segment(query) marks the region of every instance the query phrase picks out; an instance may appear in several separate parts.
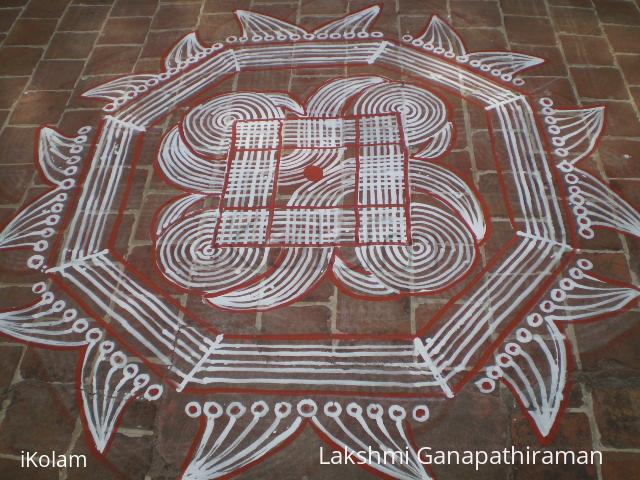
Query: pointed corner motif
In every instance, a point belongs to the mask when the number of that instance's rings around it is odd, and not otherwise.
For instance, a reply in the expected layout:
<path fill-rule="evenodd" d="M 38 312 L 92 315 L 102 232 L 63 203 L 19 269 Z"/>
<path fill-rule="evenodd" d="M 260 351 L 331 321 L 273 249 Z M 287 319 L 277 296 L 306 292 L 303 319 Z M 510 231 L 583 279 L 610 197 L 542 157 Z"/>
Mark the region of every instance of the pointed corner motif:
<path fill-rule="evenodd" d="M 512 391 L 523 411 L 532 421 L 541 437 L 546 438 L 553 432 L 568 394 L 568 344 L 563 332 L 565 323 L 603 319 L 632 306 L 640 297 L 640 289 L 602 278 L 592 273 L 593 263 L 581 257 L 549 291 L 545 299 L 530 313 L 516 330 L 514 339 L 506 341 L 495 356 L 495 364 L 485 368 L 486 377 L 477 380 L 476 385 L 481 392 L 488 393 L 494 391 L 497 380 L 502 380 Z"/>
<path fill-rule="evenodd" d="M 375 21 L 379 15 L 381 10 L 380 6 L 374 5 L 336 20 L 315 30 L 314 34 L 320 38 L 324 36 L 328 36 L 328 38 L 339 38 L 343 35 L 345 39 L 360 38 L 365 38 L 369 36 L 369 28 Z"/>
<path fill-rule="evenodd" d="M 467 51 L 462 39 L 456 31 L 446 22 L 437 15 L 433 15 L 429 23 L 424 32 L 415 38 L 408 36 L 403 37 L 403 40 L 432 51 L 437 54 L 440 54 L 452 59 L 466 55 Z"/>
<path fill-rule="evenodd" d="M 151 402 L 157 400 L 162 396 L 164 387 L 160 384 L 151 383 L 152 378 L 149 374 L 141 372 L 138 364 L 130 361 L 125 353 L 116 349 L 114 341 L 103 339 L 104 334 L 99 328 L 91 328 L 86 334 L 87 346 L 83 355 L 78 387 L 81 392 L 83 415 L 86 427 L 100 453 L 106 452 L 117 429 L 119 420 L 129 403 L 139 397 Z"/>

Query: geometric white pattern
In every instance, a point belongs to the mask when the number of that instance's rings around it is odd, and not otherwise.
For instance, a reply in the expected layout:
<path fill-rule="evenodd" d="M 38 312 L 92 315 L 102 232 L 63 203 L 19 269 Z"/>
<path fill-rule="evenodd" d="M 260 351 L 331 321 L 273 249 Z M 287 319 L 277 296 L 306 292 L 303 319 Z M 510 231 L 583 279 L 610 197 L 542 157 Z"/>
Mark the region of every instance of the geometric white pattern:
<path fill-rule="evenodd" d="M 395 41 L 369 29 L 380 11 L 375 5 L 310 31 L 268 16 L 238 10 L 243 35 L 206 47 L 191 33 L 170 50 L 161 73 L 126 76 L 89 90 L 84 96 L 106 99 L 105 115 L 92 140 L 87 126 L 70 138 L 50 128 L 41 128 L 36 160 L 50 189 L 14 216 L 0 233 L 0 251 L 27 253 L 23 263 L 35 275 L 33 303 L 0 311 L 0 332 L 23 342 L 83 349 L 78 385 L 85 424 L 99 451 L 107 451 L 122 412 L 133 398 L 158 399 L 167 388 L 205 398 L 185 402 L 185 414 L 202 422 L 199 436 L 185 466 L 184 478 L 217 478 L 244 469 L 276 451 L 307 424 L 328 444 L 354 451 L 369 443 L 383 450 L 391 444 L 407 446 L 412 459 L 397 470 L 375 462 L 365 467 L 394 478 L 428 478 L 411 445 L 411 424 L 429 419 L 427 405 L 411 403 L 406 397 L 454 397 L 473 380 L 481 392 L 491 392 L 499 381 L 506 383 L 542 438 L 551 435 L 565 404 L 568 367 L 564 328 L 569 322 L 605 317 L 635 304 L 640 294 L 639 288 L 600 277 L 587 258 L 577 258 L 582 242 L 603 227 L 638 236 L 639 213 L 604 183 L 578 167 L 579 162 L 591 154 L 602 129 L 604 109 L 562 110 L 545 98 L 536 99 L 519 89 L 524 83 L 517 73 L 540 64 L 539 58 L 506 52 L 470 52 L 452 27 L 434 15 L 422 33 Z M 391 339 L 374 335 L 294 337 L 279 334 L 262 339 L 216 332 L 122 259 L 113 244 L 111 217 L 125 205 L 139 144 L 149 126 L 168 116 L 175 107 L 237 72 L 279 68 L 328 67 L 337 63 L 351 67 L 374 65 L 403 74 L 404 83 L 373 75 L 333 79 L 302 102 L 282 92 L 237 92 L 215 96 L 192 108 L 165 134 L 156 164 L 172 184 L 185 192 L 160 211 L 152 233 L 164 277 L 203 298 L 214 308 L 240 311 L 269 309 L 291 304 L 328 274 L 348 294 L 371 299 L 446 292 L 451 297 L 415 335 Z M 443 89 L 485 110 L 497 168 L 501 173 L 514 234 L 481 270 L 473 272 L 479 246 L 491 236 L 491 226 L 475 188 L 445 164 L 455 131 L 450 110 L 436 92 Z M 260 401 L 223 403 L 221 392 L 273 394 Z M 348 398 L 320 402 L 310 398 L 317 392 Z M 394 398 L 392 406 L 365 399 L 372 396 Z M 355 248 L 354 259 L 343 254 L 347 246 Z M 459 294 L 444 290 L 459 281 Z M 281 249 L 275 261 L 269 258 L 270 249 Z"/>

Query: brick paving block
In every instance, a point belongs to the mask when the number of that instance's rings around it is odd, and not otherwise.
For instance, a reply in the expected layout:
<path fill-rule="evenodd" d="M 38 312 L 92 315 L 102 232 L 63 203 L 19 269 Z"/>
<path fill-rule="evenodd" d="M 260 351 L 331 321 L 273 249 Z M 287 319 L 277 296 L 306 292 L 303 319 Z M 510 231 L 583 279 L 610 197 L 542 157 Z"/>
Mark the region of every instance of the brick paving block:
<path fill-rule="evenodd" d="M 21 164 L 31 164 L 33 161 L 33 155 L 35 139 L 35 132 L 32 128 L 5 127 L 0 134 L 0 165 Z"/>
<path fill-rule="evenodd" d="M 42 60 L 34 72 L 29 88 L 31 90 L 69 90 L 73 89 L 78 78 L 84 67 L 84 61 L 80 60 Z"/>
<path fill-rule="evenodd" d="M 95 31 L 100 29 L 109 12 L 109 7 L 105 6 L 93 6 L 83 5 L 81 6 L 72 6 L 68 8 L 65 14 L 62 18 L 58 27 L 59 31 Z"/>
<path fill-rule="evenodd" d="M 13 113 L 10 118 L 10 123 L 14 125 L 18 125 L 22 124 L 29 125 L 54 124 L 58 122 L 62 115 L 70 95 L 70 92 L 62 91 L 26 91 L 16 105 Z"/>
<path fill-rule="evenodd" d="M 630 92 L 636 106 L 636 109 L 640 109 L 640 86 L 633 86 L 631 87 L 630 88 Z"/>
<path fill-rule="evenodd" d="M 241 34 L 241 30 L 233 15 L 228 13 L 223 14 L 203 15 L 201 18 L 198 29 L 199 34 L 204 41 L 210 43 L 223 41 L 230 36 L 237 36 Z"/>
<path fill-rule="evenodd" d="M 16 19 L 21 13 L 21 9 L 16 8 L 14 9 L 6 9 L 2 10 L 2 15 L 0 15 L 0 32 L 8 32 L 13 25 Z"/>
<path fill-rule="evenodd" d="M 624 75 L 625 79 L 629 85 L 640 85 L 640 55 L 616 55 L 616 59 Z"/>
<path fill-rule="evenodd" d="M 636 26 L 640 24 L 640 9 L 634 3 L 624 0 L 594 0 L 595 9 L 600 19 L 603 23 L 630 25 Z"/>
<path fill-rule="evenodd" d="M 42 54 L 42 49 L 35 47 L 0 47 L 0 75 L 30 75 L 33 69 L 39 60 Z"/>
<path fill-rule="evenodd" d="M 603 445 L 615 448 L 640 448 L 640 420 L 637 414 L 640 404 L 640 389 L 623 385 L 599 386 L 592 389 L 595 416 Z"/>
<path fill-rule="evenodd" d="M 637 474 L 640 469 L 640 454 L 636 453 L 612 452 L 605 452 L 603 458 L 602 473 L 604 479 L 632 478 Z"/>
<path fill-rule="evenodd" d="M 569 36 L 561 35 L 560 40 L 568 64 L 591 65 L 608 66 L 614 64 L 614 59 L 609 50 L 607 41 L 601 37 L 573 36 Z"/>
<path fill-rule="evenodd" d="M 19 7 L 23 6 L 27 4 L 28 0 L 3 0 L 1 4 L 4 7 L 8 7 L 6 8 L 13 7 Z"/>
<path fill-rule="evenodd" d="M 241 72 L 237 77 L 237 86 L 238 90 L 242 90 L 255 91 L 262 88 L 273 90 L 288 90 L 289 83 L 291 79 L 293 71 L 289 70 L 279 70 L 274 72 L 268 71 L 261 71 L 246 73 Z"/>
<path fill-rule="evenodd" d="M 0 452 L 5 454 L 20 455 L 21 450 L 50 452 L 52 449 L 62 453 L 69 445 L 77 417 L 78 412 L 75 403 L 75 393 L 72 389 L 59 385 L 44 384 L 40 382 L 24 381 L 14 386 L 10 405 L 7 409 L 0 431 Z"/>
<path fill-rule="evenodd" d="M 326 14 L 335 15 L 339 15 L 347 12 L 347 6 L 345 1 L 341 0 L 325 0 L 321 1 L 315 0 L 300 0 L 300 11 L 302 15 L 328 15 Z"/>
<path fill-rule="evenodd" d="M 93 48 L 93 45 L 98 35 L 97 32 L 56 32 L 53 37 L 45 53 L 45 58 L 83 59 L 87 58 Z"/>
<path fill-rule="evenodd" d="M 491 2 L 463 1 L 452 1 L 450 4 L 453 23 L 453 27 L 502 27 L 502 18 L 500 10 L 497 3 Z"/>
<path fill-rule="evenodd" d="M 352 297 L 340 291 L 338 292 L 336 325 L 339 332 L 344 333 L 356 333 L 368 332 L 374 334 L 409 334 L 411 330 L 410 313 L 411 313 L 410 300 L 403 298 L 382 302 L 372 302 Z"/>
<path fill-rule="evenodd" d="M 276 4 L 274 5 L 260 5 L 250 9 L 253 11 L 278 18 L 288 22 L 297 23 L 298 8 L 296 4 Z M 308 20 L 305 24 L 314 25 L 322 22 L 322 17 L 318 17 L 314 14 L 313 18 Z M 233 22 L 240 31 L 240 26 L 234 16 Z M 335 16 L 331 17 L 335 19 Z"/>
<path fill-rule="evenodd" d="M 570 71 L 575 83 L 579 95 L 583 97 L 597 99 L 610 99 L 627 100 L 628 96 L 625 84 L 619 70 L 613 67 L 604 67 L 600 68 L 588 67 L 572 67 Z"/>
<path fill-rule="evenodd" d="M 583 35 L 602 35 L 603 33 L 598 20 L 597 14 L 592 9 L 558 7 L 551 7 L 550 11 L 556 31 L 560 33 Z"/>
<path fill-rule="evenodd" d="M 152 29 L 168 29 L 193 28 L 197 23 L 200 10 L 200 5 L 192 4 L 161 4 L 154 17 L 152 24 Z"/>
<path fill-rule="evenodd" d="M 504 20 L 505 28 L 510 41 L 521 44 L 530 45 L 556 45 L 555 36 L 549 19 L 538 17 L 515 16 L 505 15 Z"/>
<path fill-rule="evenodd" d="M 482 28 L 458 28 L 457 30 L 465 41 L 479 50 L 485 50 L 489 51 L 496 50 L 500 51 L 507 49 L 507 41 L 505 35 L 502 30 L 498 29 Z"/>
<path fill-rule="evenodd" d="M 157 58 L 163 57 L 177 42 L 179 40 L 190 32 L 190 30 L 170 30 L 166 31 L 150 31 L 141 53 L 141 57 L 146 58 L 146 57 Z M 202 26 L 208 16 L 203 16 L 197 33 L 204 39 L 202 32 Z M 156 65 L 156 71 L 160 63 L 160 61 Z"/>
<path fill-rule="evenodd" d="M 244 313 L 242 312 L 229 312 L 214 310 L 200 298 L 190 297 L 187 300 L 186 305 L 190 312 L 208 324 L 215 331 L 229 332 L 227 334 L 239 334 L 260 335 L 261 332 L 256 323 L 257 317 L 255 312 Z M 191 318 L 187 318 L 186 321 L 188 325 L 195 323 Z"/>
<path fill-rule="evenodd" d="M 17 307 L 27 305 L 33 303 L 34 297 L 33 293 L 30 287 L 26 285 L 13 286 L 3 285 L 0 291 L 0 296 L 5 304 L 7 304 L 9 308 Z M 21 283 L 15 281 L 11 283 Z M 9 341 L 13 342 L 13 339 Z"/>
<path fill-rule="evenodd" d="M 398 14 L 403 15 L 423 15 L 426 17 L 432 13 L 442 14 L 447 12 L 447 4 L 446 0 L 398 0 Z M 387 11 L 388 15 L 393 15 L 394 11 Z"/>
<path fill-rule="evenodd" d="M 640 26 L 630 26 L 608 25 L 604 25 L 604 31 L 614 51 L 618 53 L 640 53 Z"/>
<path fill-rule="evenodd" d="M 637 202 L 640 198 L 640 191 L 638 188 L 640 185 L 640 180 L 634 179 L 614 179 L 609 182 L 612 188 L 618 193 L 625 197 L 630 202 Z"/>
<path fill-rule="evenodd" d="M 2 179 L 0 179 L 0 201 L 8 203 L 14 203 L 18 202 L 22 199 L 24 192 L 29 186 L 33 178 L 33 169 L 26 165 L 12 165 L 8 168 L 4 168 L 5 172 L 3 172 Z"/>
<path fill-rule="evenodd" d="M 296 333 L 330 333 L 330 324 L 331 312 L 326 306 L 292 306 L 262 313 L 262 332 L 265 334 L 278 334 L 284 332 L 295 334 Z"/>
<path fill-rule="evenodd" d="M 636 137 L 640 136 L 640 123 L 638 119 L 636 111 L 630 102 L 617 101 L 613 102 L 601 101 L 600 103 L 606 107 L 607 128 L 606 132 L 611 135 L 619 136 Z"/>
<path fill-rule="evenodd" d="M 492 217 L 499 217 L 503 218 L 508 216 L 508 211 L 504 201 L 504 197 L 500 185 L 499 175 L 497 173 L 488 172 L 481 174 L 478 184 L 478 188 L 485 200 Z"/>
<path fill-rule="evenodd" d="M 323 448 L 325 461 L 330 451 L 312 430 L 307 428 L 302 433 L 294 442 L 286 446 L 282 452 L 267 459 L 243 475 L 238 476 L 238 480 L 249 480 L 253 478 L 269 478 L 276 471 L 286 472 L 290 478 L 310 478 L 328 480 L 339 480 L 343 479 L 356 480 L 369 480 L 373 478 L 373 474 L 356 465 L 320 465 L 320 448 Z M 298 459 L 296 462 L 291 462 L 292 457 Z"/>
<path fill-rule="evenodd" d="M 317 285 L 301 298 L 301 301 L 306 302 L 328 302 L 332 296 L 336 295 L 336 291 L 335 287 L 330 280 L 326 279 L 322 279 Z"/>
<path fill-rule="evenodd" d="M 70 0 L 31 0 L 25 9 L 22 15 L 23 18 L 57 18 L 62 15 L 70 2 Z"/>
<path fill-rule="evenodd" d="M 26 84 L 28 77 L 0 77 L 0 108 L 9 109 L 19 97 Z"/>
<path fill-rule="evenodd" d="M 547 14 L 544 2 L 533 2 L 526 0 L 499 0 L 500 8 L 505 15 L 537 16 L 547 16 Z"/>
<path fill-rule="evenodd" d="M 25 478 L 24 475 L 25 470 L 23 466 L 21 466 L 21 461 L 18 459 L 0 458 L 0 478 L 14 479 Z M 58 471 L 54 469 L 44 468 L 30 469 L 28 480 L 52 480 L 52 475 L 58 476 Z"/>
<path fill-rule="evenodd" d="M 134 46 L 101 46 L 94 49 L 87 63 L 84 73 L 86 75 L 119 74 L 123 74 L 132 72 L 140 52 L 140 47 Z"/>
<path fill-rule="evenodd" d="M 599 151 L 605 172 L 609 178 L 640 178 L 640 140 L 632 138 L 627 139 L 623 138 L 616 138 L 604 137 L 600 146 Z"/>
<path fill-rule="evenodd" d="M 99 38 L 98 43 L 106 45 L 111 44 L 140 44 L 144 43 L 152 18 L 145 17 L 125 18 L 109 18 L 105 24 L 103 33 Z"/>
<path fill-rule="evenodd" d="M 598 252 L 590 253 L 589 258 L 592 262 L 594 266 L 594 271 L 599 271 L 606 272 L 607 278 L 623 282 L 630 283 L 631 281 L 631 277 L 629 271 L 629 267 L 623 252 Z"/>
<path fill-rule="evenodd" d="M 551 444 L 545 447 L 550 450 L 579 450 L 588 451 L 592 450 L 590 425 L 587 416 L 581 413 L 566 413 L 560 426 Z M 511 431 L 513 444 L 523 450 L 526 446 L 537 448 L 537 439 L 531 434 L 528 421 L 519 415 L 515 415 L 512 420 Z M 518 479 L 526 479 L 555 478 L 558 470 L 558 465 L 545 465 L 538 463 L 534 464 L 513 466 L 514 477 Z M 596 465 L 579 465 L 570 463 L 562 466 L 562 479 L 594 479 L 598 478 Z"/>
<path fill-rule="evenodd" d="M 253 2 L 250 0 L 204 0 L 203 13 L 205 14 L 212 13 L 212 14 L 224 12 L 229 12 L 235 9 L 248 9 L 255 3 L 259 4 L 260 2 Z M 280 3 L 276 2 L 267 1 L 263 3 Z M 283 3 L 296 3 L 286 1 Z"/>
<path fill-rule="evenodd" d="M 12 29 L 5 40 L 4 45 L 43 45 L 47 44 L 55 29 L 57 23 L 55 19 L 21 19 L 16 21 Z"/>
<path fill-rule="evenodd" d="M 61 131 L 70 133 L 75 132 L 80 128 L 89 125 L 96 125 L 96 122 L 104 112 L 99 109 L 89 109 L 85 110 L 67 110 L 63 115 L 59 125 L 61 130 Z"/>
<path fill-rule="evenodd" d="M 620 235 L 614 231 L 604 229 L 600 229 L 595 237 L 588 242 L 587 248 L 591 250 L 605 250 L 610 251 L 623 252 L 624 249 L 620 240 Z"/>
<path fill-rule="evenodd" d="M 4 395 L 10 386 L 24 351 L 24 347 L 20 345 L 0 345 L 0 395 Z"/>
<path fill-rule="evenodd" d="M 87 471 L 91 471 L 91 478 L 98 480 L 109 480 L 123 478 L 134 480 L 144 480 L 151 462 L 153 449 L 152 437 L 146 435 L 142 436 L 136 436 L 118 435 L 108 452 L 105 458 L 98 458 L 88 446 L 89 440 L 84 433 L 77 440 L 71 454 L 81 454 L 87 457 L 87 469 L 79 468 L 67 469 L 67 480 L 85 480 Z"/>
<path fill-rule="evenodd" d="M 593 8 L 592 0 L 547 0 L 550 5 L 570 7 Z"/>
<path fill-rule="evenodd" d="M 138 213 L 139 217 L 139 220 L 135 235 L 135 240 L 148 240 L 150 237 L 152 222 L 156 211 L 159 208 L 170 200 L 175 197 L 175 192 L 167 192 L 160 194 L 150 194 L 145 196 L 142 207 Z"/>
<path fill-rule="evenodd" d="M 543 64 L 535 66 L 523 74 L 523 78 L 527 79 L 530 76 L 543 77 L 547 76 L 552 77 L 566 77 L 568 73 L 563 57 L 563 53 L 559 47 L 555 46 L 527 46 L 526 50 L 528 54 L 536 56 L 545 60 Z"/>
<path fill-rule="evenodd" d="M 123 415 L 121 424 L 122 428 L 141 430 L 152 431 L 155 423 L 156 416 L 158 412 L 158 404 L 155 402 L 151 402 L 143 398 L 138 398 L 129 404 Z"/>
<path fill-rule="evenodd" d="M 73 384 L 79 355 L 77 351 L 69 350 L 63 351 L 39 349 L 32 347 L 28 347 L 20 365 L 20 374 L 23 379 L 44 382 L 68 383 Z"/>
<path fill-rule="evenodd" d="M 159 2 L 158 0 L 137 0 L 133 1 L 129 0 L 116 0 L 110 15 L 112 17 L 146 16 L 152 16 L 155 12 Z"/>
<path fill-rule="evenodd" d="M 631 380 L 639 374 L 640 356 L 635 339 L 640 332 L 640 320 L 635 312 L 626 312 L 608 320 L 606 324 L 597 322 L 576 326 L 576 336 L 578 340 L 582 369 L 592 377 L 599 381 L 604 381 L 612 379 Z"/>

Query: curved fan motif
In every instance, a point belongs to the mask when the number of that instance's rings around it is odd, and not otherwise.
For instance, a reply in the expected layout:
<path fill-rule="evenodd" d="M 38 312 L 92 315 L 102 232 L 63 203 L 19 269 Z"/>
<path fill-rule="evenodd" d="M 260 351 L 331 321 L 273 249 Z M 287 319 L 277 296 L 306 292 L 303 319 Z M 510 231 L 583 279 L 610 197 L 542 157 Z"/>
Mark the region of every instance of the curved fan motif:
<path fill-rule="evenodd" d="M 392 405 L 386 408 L 377 403 L 361 404 L 352 401 L 344 409 L 340 403 L 333 401 L 325 402 L 323 409 L 313 400 L 305 399 L 297 402 L 295 406 L 288 402 L 269 403 L 262 400 L 247 405 L 242 402 L 231 402 L 226 407 L 214 401 L 204 403 L 190 402 L 185 409 L 187 415 L 192 418 L 199 418 L 203 424 L 202 433 L 192 456 L 189 460 L 182 476 L 183 480 L 200 480 L 221 478 L 258 461 L 268 454 L 280 448 L 308 424 L 330 446 L 353 455 L 360 465 L 393 478 L 411 480 L 430 480 L 411 441 L 407 420 L 410 416 L 415 422 L 425 422 L 430 415 L 427 405 L 416 405 L 410 414 L 402 406 Z M 368 452 L 368 457 L 363 457 L 363 452 Z"/>
<path fill-rule="evenodd" d="M 84 353 L 81 370 L 81 390 L 83 413 L 88 429 L 94 440 L 99 452 L 106 452 L 113 435 L 117 422 L 129 402 L 138 397 L 142 397 L 149 401 L 157 400 L 163 394 L 163 386 L 159 384 L 150 384 L 151 379 L 150 375 L 140 372 L 139 366 L 135 363 L 131 363 L 123 352 L 116 350 L 115 344 L 109 340 L 103 340 L 103 333 L 95 327 L 86 333 L 86 340 L 88 345 Z"/>
<path fill-rule="evenodd" d="M 520 53 L 492 51 L 484 51 L 480 52 L 474 52 L 467 55 L 470 66 L 479 68 L 483 71 L 491 72 L 494 76 L 499 76 L 504 80 L 508 81 L 512 79 L 515 74 L 529 69 L 542 64 L 546 61 L 542 58 Z"/>
<path fill-rule="evenodd" d="M 433 15 L 427 27 L 423 33 L 416 37 L 414 41 L 418 45 L 450 58 L 454 58 L 458 56 L 462 56 L 466 54 L 466 49 L 461 38 L 450 25 L 445 22 L 438 15 Z"/>
<path fill-rule="evenodd" d="M 376 19 L 380 13 L 380 7 L 376 5 L 364 9 L 352 14 L 332 22 L 314 31 L 315 34 L 320 36 L 327 35 L 332 39 L 332 35 L 345 35 L 345 38 L 354 38 L 357 36 L 366 36 L 370 26 Z"/>
<path fill-rule="evenodd" d="M 595 235 L 591 227 L 610 228 L 633 236 L 640 237 L 640 213 L 626 202 L 622 197 L 614 192 L 600 180 L 586 172 L 576 169 L 569 169 L 565 176 L 565 180 L 568 185 L 569 195 L 569 200 L 579 228 L 579 233 L 585 238 L 591 238 Z"/>
<path fill-rule="evenodd" d="M 554 148 L 553 152 L 558 161 L 561 168 L 568 168 L 568 164 L 574 165 L 592 152 L 601 133 L 604 125 L 605 115 L 604 107 L 587 108 L 576 110 L 553 108 L 553 101 L 548 98 L 541 98 L 539 102 L 546 126 L 551 138 L 551 142 Z"/>
<path fill-rule="evenodd" d="M 594 267 L 588 259 L 579 259 L 568 271 L 568 275 L 561 278 L 535 310 L 531 312 L 515 331 L 515 338 L 506 341 L 495 356 L 495 364 L 486 369 L 487 377 L 479 379 L 476 384 L 482 393 L 494 391 L 497 379 L 502 379 L 510 388 L 543 437 L 548 436 L 556 423 L 565 394 L 567 379 L 567 347 L 562 323 L 597 319 L 611 315 L 628 307 L 640 297 L 640 289 L 599 278 L 588 272 Z"/>
<path fill-rule="evenodd" d="M 235 13 L 242 26 L 242 35 L 248 39 L 281 40 L 300 39 L 308 32 L 300 27 L 276 18 L 253 12 L 241 10 L 237 10 Z"/>
<path fill-rule="evenodd" d="M 165 58 L 165 68 L 168 70 L 172 68 L 177 68 L 182 66 L 186 63 L 194 63 L 198 60 L 204 58 L 207 53 L 207 49 L 203 46 L 195 32 L 192 32 L 183 37 L 170 51 Z"/>
<path fill-rule="evenodd" d="M 71 347 L 85 345 L 84 333 L 91 323 L 88 319 L 79 317 L 78 311 L 73 308 L 69 308 L 64 300 L 55 296 L 48 288 L 46 282 L 38 282 L 33 285 L 32 290 L 36 299 L 32 304 L 17 308 L 0 311 L 0 332 L 17 339 L 48 347 Z"/>
<path fill-rule="evenodd" d="M 218 193 L 223 187 L 226 165 L 223 161 L 217 161 L 205 160 L 190 150 L 181 137 L 179 126 L 174 126 L 163 139 L 157 159 L 159 168 L 167 178 L 180 187 L 188 191 L 199 191 L 205 193 Z"/>
<path fill-rule="evenodd" d="M 225 408 L 215 401 L 203 403 L 192 402 L 186 405 L 186 414 L 192 418 L 201 417 L 205 427 L 196 450 L 183 473 L 183 480 L 200 480 L 221 478 L 242 467 L 258 460 L 280 446 L 297 432 L 302 423 L 302 419 L 293 413 L 291 403 L 279 402 L 271 406 L 263 401 L 255 402 L 248 409 L 242 402 L 232 402 Z"/>

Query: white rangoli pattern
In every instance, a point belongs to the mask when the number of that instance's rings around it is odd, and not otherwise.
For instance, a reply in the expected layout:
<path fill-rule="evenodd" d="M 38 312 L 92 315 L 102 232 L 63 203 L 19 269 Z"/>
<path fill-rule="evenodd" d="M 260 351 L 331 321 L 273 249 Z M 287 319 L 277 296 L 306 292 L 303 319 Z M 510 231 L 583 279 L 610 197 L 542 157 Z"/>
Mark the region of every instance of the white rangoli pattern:
<path fill-rule="evenodd" d="M 87 126 L 71 139 L 48 127 L 40 129 L 37 162 L 51 189 L 13 217 L 0 233 L 0 251 L 26 252 L 25 265 L 41 278 L 33 286 L 34 301 L 22 307 L 0 310 L 0 332 L 18 340 L 48 346 L 79 348 L 83 352 L 78 384 L 85 423 L 98 451 L 106 453 L 125 407 L 136 397 L 156 401 L 169 389 L 193 395 L 185 403 L 185 415 L 201 420 L 199 436 L 185 463 L 183 479 L 215 479 L 246 469 L 283 446 L 307 425 L 331 446 L 348 449 L 409 449 L 410 461 L 404 465 L 368 464 L 366 468 L 391 478 L 430 479 L 411 440 L 411 425 L 429 420 L 428 402 L 408 401 L 406 397 L 454 397 L 470 382 L 486 393 L 504 381 L 542 438 L 551 435 L 567 396 L 567 345 L 563 331 L 566 323 L 605 317 L 637 303 L 639 288 L 598 276 L 587 258 L 576 258 L 579 245 L 603 227 L 640 237 L 640 214 L 602 182 L 578 166 L 593 151 L 603 126 L 604 108 L 557 109 L 549 98 L 534 99 L 516 87 L 525 84 L 518 74 L 543 62 L 537 57 L 506 52 L 470 52 L 449 25 L 434 15 L 423 32 L 397 42 L 369 29 L 380 11 L 375 5 L 311 31 L 258 13 L 237 11 L 243 34 L 207 48 L 191 33 L 170 50 L 161 73 L 126 76 L 91 89 L 84 96 L 106 99 L 105 116 L 92 140 Z M 136 153 L 147 129 L 179 105 L 237 72 L 274 68 L 324 67 L 374 65 L 401 72 L 407 82 L 372 75 L 333 79 L 301 102 L 284 92 L 236 92 L 215 96 L 191 108 L 163 137 L 156 164 L 169 183 L 185 192 L 160 210 L 152 233 L 158 266 L 166 280 L 201 297 L 213 308 L 240 311 L 266 310 L 292 304 L 328 274 L 341 289 L 358 297 L 378 299 L 400 295 L 429 295 L 459 283 L 460 289 L 415 335 L 400 341 L 361 335 L 344 341 L 333 339 L 293 340 L 285 335 L 262 339 L 214 332 L 124 261 L 113 246 L 110 218 L 127 198 L 127 178 L 135 171 Z M 510 214 L 515 234 L 483 269 L 474 273 L 480 245 L 490 238 L 490 219 L 474 186 L 445 164 L 456 128 L 438 89 L 446 90 L 485 110 L 493 139 L 497 168 L 512 188 Z M 261 401 L 225 402 L 225 392 L 270 393 Z M 393 398 L 396 404 L 349 399 L 356 396 Z M 347 399 L 312 400 L 316 392 Z M 347 259 L 345 248 L 356 251 Z"/>

